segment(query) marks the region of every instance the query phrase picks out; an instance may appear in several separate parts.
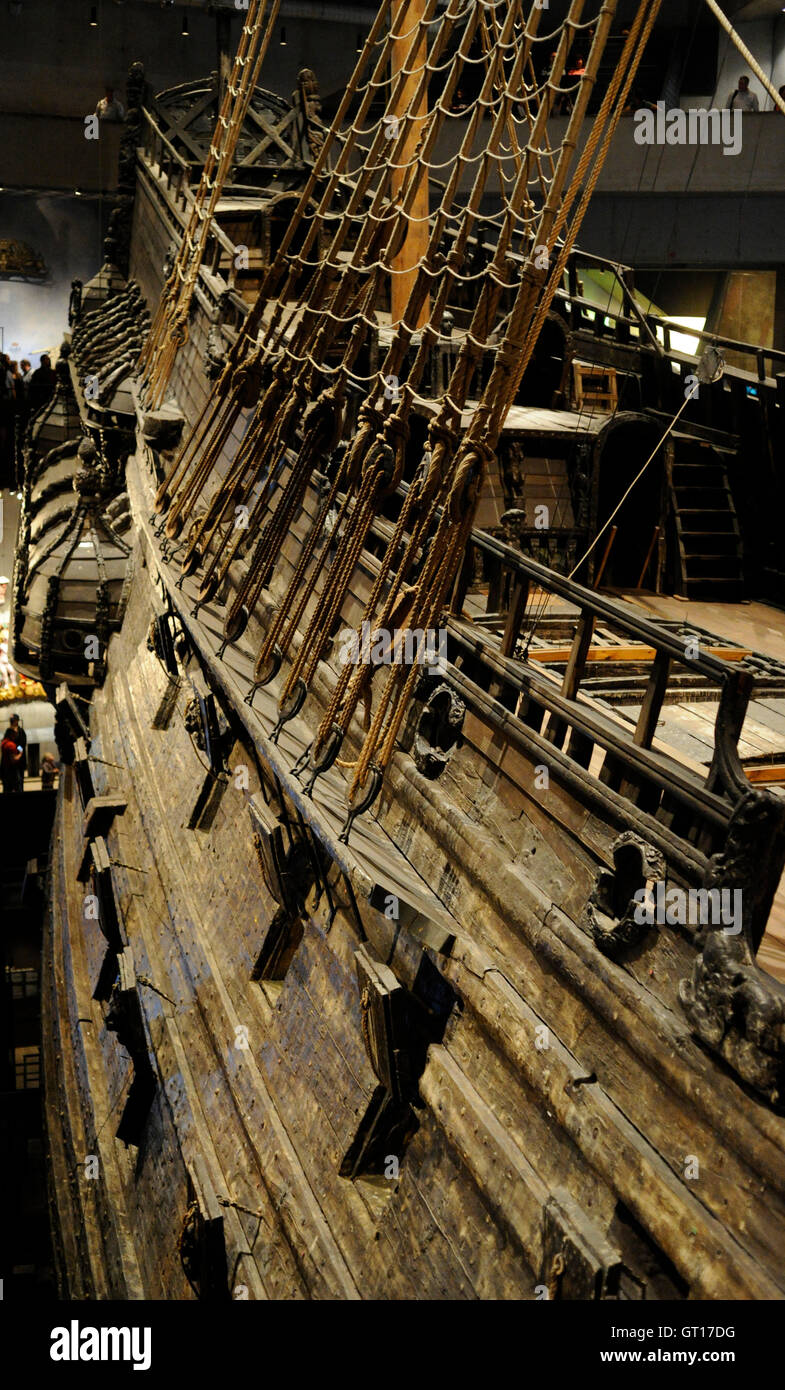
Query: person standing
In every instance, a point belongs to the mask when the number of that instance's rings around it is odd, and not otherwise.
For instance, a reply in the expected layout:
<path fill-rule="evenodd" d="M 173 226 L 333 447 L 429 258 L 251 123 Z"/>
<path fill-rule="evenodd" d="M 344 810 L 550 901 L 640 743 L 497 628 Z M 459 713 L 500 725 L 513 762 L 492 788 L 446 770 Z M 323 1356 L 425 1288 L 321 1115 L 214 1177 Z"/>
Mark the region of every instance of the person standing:
<path fill-rule="evenodd" d="M 116 97 L 112 87 L 106 86 L 104 97 L 98 102 L 95 113 L 100 120 L 122 122 L 125 118 L 125 112 L 121 102 Z"/>
<path fill-rule="evenodd" d="M 58 765 L 52 753 L 48 750 L 44 755 L 41 764 L 41 786 L 43 791 L 55 791 L 55 781 L 58 774 Z"/>
<path fill-rule="evenodd" d="M 744 112 L 759 112 L 759 100 L 756 94 L 749 89 L 749 76 L 740 76 L 738 86 L 728 99 L 727 106 L 729 110 L 740 110 Z"/>
<path fill-rule="evenodd" d="M 26 768 L 26 755 L 27 737 L 21 725 L 18 714 L 13 713 L 9 719 L 9 726 L 3 737 L 3 747 L 7 740 L 12 740 L 19 753 L 19 759 L 14 764 L 17 768 L 19 785 L 18 790 L 23 790 L 24 775 Z"/>
<path fill-rule="evenodd" d="M 12 487 L 14 480 L 15 427 L 15 384 L 8 356 L 0 352 L 0 488 Z"/>
<path fill-rule="evenodd" d="M 20 370 L 18 362 L 12 360 L 10 364 L 14 393 L 14 462 L 16 487 L 21 486 L 21 479 L 23 475 L 23 435 L 27 417 L 26 407 L 27 395 L 23 378 L 23 374 Z"/>
<path fill-rule="evenodd" d="M 21 766 L 23 754 L 14 739 L 7 730 L 0 746 L 0 779 L 4 793 L 18 793 L 22 791 L 22 777 Z"/>
<path fill-rule="evenodd" d="M 45 406 L 53 396 L 58 376 L 52 367 L 51 360 L 48 354 L 42 354 L 40 367 L 32 375 L 28 392 L 29 414 L 31 418 Z"/>
<path fill-rule="evenodd" d="M 29 400 L 30 396 L 30 387 L 33 375 L 31 364 L 28 359 L 21 359 L 19 375 L 20 392 L 17 401 L 17 441 L 18 463 L 18 476 L 22 478 L 21 464 L 24 446 L 24 439 L 30 412 Z"/>

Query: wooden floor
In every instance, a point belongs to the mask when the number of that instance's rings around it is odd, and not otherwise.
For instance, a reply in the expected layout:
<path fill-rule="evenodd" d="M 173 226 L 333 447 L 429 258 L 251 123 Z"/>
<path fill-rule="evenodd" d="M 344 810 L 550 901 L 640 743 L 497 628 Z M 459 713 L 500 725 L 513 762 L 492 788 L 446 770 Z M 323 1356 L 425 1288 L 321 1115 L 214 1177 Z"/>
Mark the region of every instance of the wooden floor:
<path fill-rule="evenodd" d="M 676 620 L 717 634 L 742 644 L 757 652 L 785 662 L 785 612 L 762 603 L 724 603 L 689 600 L 685 601 L 669 596 L 658 596 L 653 594 L 621 592 L 620 596 L 627 602 L 642 609 L 647 615 L 655 618 Z"/>

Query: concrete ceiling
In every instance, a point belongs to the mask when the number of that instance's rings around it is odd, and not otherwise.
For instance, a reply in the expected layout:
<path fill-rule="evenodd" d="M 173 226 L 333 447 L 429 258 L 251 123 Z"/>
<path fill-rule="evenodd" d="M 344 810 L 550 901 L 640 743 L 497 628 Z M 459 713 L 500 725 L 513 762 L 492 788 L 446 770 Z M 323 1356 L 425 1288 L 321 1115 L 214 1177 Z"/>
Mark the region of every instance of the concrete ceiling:
<path fill-rule="evenodd" d="M 369 21 L 378 8 L 378 0 L 322 0 L 281 0 L 281 17 L 316 19 L 341 23 L 360 23 Z M 142 5 L 179 10 L 198 10 L 209 13 L 228 12 L 237 17 L 238 11 L 234 0 L 101 0 L 101 4 L 123 5 L 128 8 Z M 783 10 L 783 0 L 722 0 L 724 10 L 734 22 L 777 17 Z M 696 12 L 704 11 L 710 19 L 712 15 L 703 0 L 663 0 L 659 22 L 662 26 L 683 28 L 691 24 Z M 620 23 L 629 22 L 639 0 L 620 0 L 618 14 Z M 567 8 L 567 0 L 550 0 L 551 17 L 559 22 Z M 448 0 L 441 0 L 443 6 Z"/>
<path fill-rule="evenodd" d="M 294 17 L 307 11 L 310 18 L 338 22 L 356 22 L 362 19 L 369 21 L 378 9 L 380 0 L 281 0 L 281 15 Z M 102 0 L 103 4 L 125 5 L 130 8 L 141 5 L 180 10 L 192 9 L 210 12 L 230 12 L 236 17 L 238 13 L 234 0 Z M 662 0 L 659 22 L 671 27 L 683 27 L 691 22 L 696 10 L 709 10 L 702 0 Z M 782 8 L 779 0 L 724 0 L 724 7 L 729 15 L 740 7 L 759 10 L 761 14 L 775 14 Z M 640 0 L 619 0 L 618 17 L 620 23 L 630 22 Z M 557 22 L 563 18 L 568 8 L 569 0 L 550 0 L 550 17 Z M 446 7 L 448 0 L 440 0 L 440 8 Z"/>
<path fill-rule="evenodd" d="M 725 5 L 726 12 L 734 23 L 777 17 L 785 8 L 781 0 L 742 0 L 734 5 Z"/>

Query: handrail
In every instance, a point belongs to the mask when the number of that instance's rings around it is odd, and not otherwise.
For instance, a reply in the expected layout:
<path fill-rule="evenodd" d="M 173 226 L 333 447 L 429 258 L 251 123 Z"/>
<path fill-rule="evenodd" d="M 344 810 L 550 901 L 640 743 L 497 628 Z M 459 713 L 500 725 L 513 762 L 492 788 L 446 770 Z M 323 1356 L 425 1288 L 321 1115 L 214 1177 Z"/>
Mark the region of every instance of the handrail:
<path fill-rule="evenodd" d="M 677 361 L 692 362 L 698 360 L 698 355 L 674 353 L 671 348 L 670 341 L 673 332 L 681 332 L 696 338 L 699 344 L 704 343 L 708 346 L 721 347 L 755 359 L 756 374 L 759 381 L 764 382 L 769 379 L 765 371 L 765 362 L 767 358 L 774 364 L 778 362 L 785 367 L 785 351 L 771 347 L 757 346 L 728 338 L 710 331 L 685 328 L 651 314 L 650 318 L 657 326 L 662 328 L 666 349 Z"/>
<path fill-rule="evenodd" d="M 229 256 L 233 263 L 236 254 L 237 248 L 219 222 L 214 217 L 210 229 L 210 235 L 215 237 L 221 247 Z M 167 204 L 171 212 L 176 216 L 179 223 L 184 228 L 187 220 L 171 199 L 167 198 Z M 194 195 L 187 183 L 181 190 L 184 201 L 189 204 L 194 202 Z M 174 155 L 184 172 L 187 172 L 187 165 L 183 164 L 175 150 Z M 168 144 L 165 136 L 161 135 L 161 139 Z M 151 118 L 151 123 L 156 130 L 155 124 Z M 230 288 L 234 287 L 230 284 Z"/>
<path fill-rule="evenodd" d="M 684 643 L 647 618 L 640 616 L 617 600 L 590 589 L 524 555 L 509 545 L 478 528 L 474 528 L 470 543 L 502 563 L 513 574 L 522 575 L 539 587 L 571 602 L 579 609 L 612 622 L 650 647 L 692 670 L 696 670 L 716 680 L 723 681 L 731 668 L 728 663 L 706 654 L 693 658 L 686 657 Z M 409 484 L 401 483 L 398 490 L 401 495 L 407 495 Z"/>
<path fill-rule="evenodd" d="M 142 117 L 153 130 L 158 139 L 165 145 L 172 158 L 178 163 L 183 171 L 187 173 L 190 168 L 189 162 L 183 157 L 169 139 L 160 128 L 151 113 L 147 108 L 142 108 Z"/>
<path fill-rule="evenodd" d="M 701 814 L 714 824 L 720 826 L 726 823 L 730 813 L 727 802 L 706 787 L 705 782 L 675 758 L 637 745 L 623 727 L 587 704 L 561 695 L 557 686 L 551 685 L 522 662 L 500 656 L 464 631 L 452 626 L 449 637 L 466 651 L 479 656 L 493 673 L 526 694 L 526 686 L 531 690 L 531 698 L 547 712 L 556 714 L 567 723 L 574 725 L 580 720 L 580 732 L 587 734 L 593 742 L 624 761 L 631 771 L 643 773 L 663 790 L 700 806 Z"/>

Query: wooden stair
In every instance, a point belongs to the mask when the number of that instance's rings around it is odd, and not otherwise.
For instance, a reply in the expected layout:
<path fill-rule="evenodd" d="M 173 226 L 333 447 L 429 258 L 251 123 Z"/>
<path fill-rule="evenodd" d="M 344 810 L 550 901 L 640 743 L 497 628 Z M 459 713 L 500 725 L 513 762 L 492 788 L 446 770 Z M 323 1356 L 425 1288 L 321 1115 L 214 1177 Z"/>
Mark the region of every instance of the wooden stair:
<path fill-rule="evenodd" d="M 668 472 L 671 505 L 674 519 L 680 570 L 681 592 L 687 597 L 734 602 L 743 598 L 744 586 L 742 538 L 728 478 L 726 456 L 706 443 L 685 435 L 675 435 L 671 443 Z"/>

